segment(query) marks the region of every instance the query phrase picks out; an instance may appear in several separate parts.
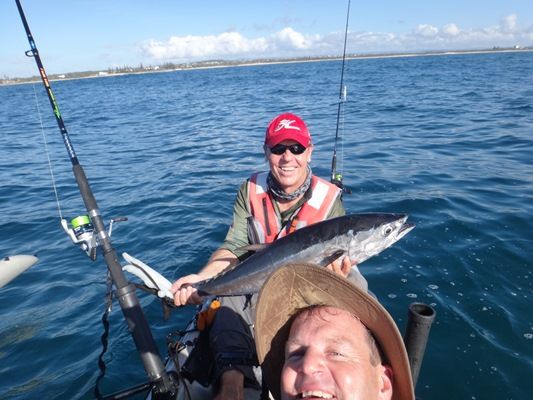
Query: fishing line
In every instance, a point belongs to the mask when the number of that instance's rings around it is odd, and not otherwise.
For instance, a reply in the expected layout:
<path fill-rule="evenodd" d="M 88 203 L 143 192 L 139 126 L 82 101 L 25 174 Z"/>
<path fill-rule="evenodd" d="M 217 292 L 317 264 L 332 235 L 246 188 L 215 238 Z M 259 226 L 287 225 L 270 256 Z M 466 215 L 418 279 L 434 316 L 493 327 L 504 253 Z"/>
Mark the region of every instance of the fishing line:
<path fill-rule="evenodd" d="M 342 107 L 340 121 L 340 138 L 341 136 L 340 145 L 340 168 L 341 177 L 344 172 L 344 140 L 343 140 L 345 129 L 345 110 L 344 103 L 346 102 L 347 94 L 347 89 L 345 85 L 342 96 L 343 107 L 342 105 Z"/>
<path fill-rule="evenodd" d="M 36 105 L 42 135 L 46 154 L 48 163 L 51 180 L 60 219 L 63 219 L 59 198 L 51 161 L 46 134 L 44 127 L 41 113 L 38 98 L 36 91 L 35 85 L 32 85 L 33 87 Z"/>
<path fill-rule="evenodd" d="M 97 399 L 102 399 L 103 397 L 100 387 L 101 381 L 104 379 L 106 371 L 106 366 L 104 357 L 108 349 L 108 340 L 110 328 L 109 315 L 112 309 L 113 296 L 113 292 L 112 288 L 113 282 L 109 271 L 108 270 L 106 280 L 106 288 L 107 286 L 106 295 L 105 310 L 102 316 L 101 321 L 104 328 L 104 331 L 101 336 L 100 341 L 101 339 L 102 349 L 98 358 L 98 365 L 100 372 L 96 379 L 93 393 Z"/>
<path fill-rule="evenodd" d="M 98 358 L 98 366 L 100 371 L 95 382 L 94 393 L 95 398 L 100 399 L 104 399 L 100 389 L 100 385 L 105 375 L 106 367 L 104 357 L 108 349 L 108 338 L 110 329 L 109 318 L 109 314 L 112 309 L 113 293 L 112 288 L 113 282 L 109 271 L 107 271 L 106 284 L 107 289 L 106 293 L 105 310 L 102 316 L 101 320 L 104 327 L 104 331 L 101 336 L 102 350 Z M 59 215 L 61 221 L 63 218 L 58 193 L 55 178 L 53 171 L 46 133 L 44 126 L 41 112 L 35 85 L 33 85 L 34 94 L 39 121 L 49 168 L 50 175 L 54 192 Z"/>
<path fill-rule="evenodd" d="M 107 271 L 106 284 L 106 293 L 105 310 L 101 319 L 104 329 L 100 339 L 102 344 L 102 350 L 98 358 L 98 366 L 100 371 L 95 382 L 94 392 L 95 398 L 100 399 L 104 398 L 99 387 L 105 375 L 106 367 L 104 357 L 108 349 L 108 340 L 110 328 L 109 315 L 112 309 L 113 294 L 112 287 L 113 283 L 109 271 Z M 49 170 L 59 215 L 61 220 L 63 219 L 56 183 L 53 171 L 46 133 L 43 122 L 35 86 L 34 84 L 33 87 L 37 111 L 46 154 L 48 162 Z"/>
<path fill-rule="evenodd" d="M 337 172 L 337 148 L 339 140 L 339 130 L 342 121 L 342 133 L 344 130 L 344 104 L 346 101 L 346 87 L 344 84 L 344 76 L 346 56 L 346 52 L 348 31 L 351 0 L 348 0 L 347 15 L 346 20 L 343 51 L 340 84 L 338 105 L 336 129 L 331 171 L 331 182 L 335 184 L 339 187 L 346 193 L 352 193 L 349 189 L 343 185 L 342 181 L 343 177 L 342 174 L 343 170 L 341 164 L 341 172 Z M 341 141 L 341 160 L 343 160 L 343 152 L 344 152 L 342 139 Z"/>
<path fill-rule="evenodd" d="M 30 47 L 25 53 L 28 57 L 32 57 L 36 64 L 66 149 L 72 166 L 72 171 L 77 183 L 79 191 L 84 203 L 87 214 L 76 217 L 71 223 L 71 228 L 65 219 L 61 219 L 61 225 L 72 241 L 85 251 L 92 261 L 96 261 L 96 253 L 99 248 L 108 268 L 115 290 L 114 294 L 120 304 L 123 314 L 144 367 L 154 391 L 156 399 L 171 397 L 177 393 L 177 383 L 174 377 L 168 374 L 162 361 L 156 344 L 138 298 L 135 292 L 135 286 L 128 282 L 120 264 L 117 253 L 112 244 L 110 236 L 106 230 L 104 222 L 88 180 L 75 152 L 62 117 L 55 97 L 21 4 L 19 0 L 15 0 Z"/>

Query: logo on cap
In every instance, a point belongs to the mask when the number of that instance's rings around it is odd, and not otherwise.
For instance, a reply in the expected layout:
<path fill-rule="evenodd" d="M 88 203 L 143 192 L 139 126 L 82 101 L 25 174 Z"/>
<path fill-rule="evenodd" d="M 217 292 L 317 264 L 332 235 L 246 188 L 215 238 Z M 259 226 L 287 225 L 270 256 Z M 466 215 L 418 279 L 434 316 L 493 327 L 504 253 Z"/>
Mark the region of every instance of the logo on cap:
<path fill-rule="evenodd" d="M 294 126 L 291 125 L 296 122 L 295 120 L 285 119 L 279 121 L 277 126 L 274 131 L 277 132 L 282 129 L 292 129 L 296 130 L 301 131 L 300 127 Z"/>

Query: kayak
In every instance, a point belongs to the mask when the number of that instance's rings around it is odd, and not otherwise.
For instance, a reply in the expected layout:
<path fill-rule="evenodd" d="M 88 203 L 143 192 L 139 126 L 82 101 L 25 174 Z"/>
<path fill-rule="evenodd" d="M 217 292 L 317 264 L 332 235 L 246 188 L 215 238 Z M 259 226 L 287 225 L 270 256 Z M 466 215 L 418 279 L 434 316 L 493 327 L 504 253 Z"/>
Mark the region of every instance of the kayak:
<path fill-rule="evenodd" d="M 184 329 L 170 335 L 172 342 L 168 347 L 171 351 L 165 365 L 166 371 L 170 374 L 177 375 L 179 382 L 177 400 L 212 400 L 216 395 L 216 389 L 204 381 L 205 377 L 200 378 L 202 383 L 190 377 L 193 373 L 188 373 L 188 368 L 184 367 L 196 345 L 201 354 L 199 358 L 205 358 L 208 350 L 204 346 L 210 346 L 200 340 L 200 331 L 209 326 L 211 322 L 205 322 L 213 317 L 217 307 L 212 307 L 213 296 L 209 296 L 194 317 Z M 121 253 L 127 264 L 123 266 L 123 270 L 136 276 L 142 280 L 146 289 L 149 289 L 163 301 L 164 309 L 168 307 L 168 302 L 173 303 L 173 296 L 170 290 L 172 283 L 150 266 L 127 253 Z M 259 400 L 261 396 L 261 391 L 253 388 L 244 388 L 244 400 Z M 238 298 L 229 297 L 224 301 L 226 305 L 232 305 L 233 310 L 241 308 L 243 303 L 239 302 Z M 246 319 L 250 327 L 253 323 L 251 317 L 242 316 Z M 256 373 L 256 379 L 260 382 L 260 373 L 258 367 Z M 152 399 L 151 391 L 146 398 Z M 203 367 L 201 373 L 205 372 Z M 199 316 L 204 315 L 205 319 Z M 198 371 L 198 367 L 194 370 Z"/>
<path fill-rule="evenodd" d="M 194 380 L 188 379 L 181 371 L 176 368 L 176 364 L 170 356 L 166 362 L 166 371 L 169 373 L 175 373 L 179 378 L 179 388 L 175 400 L 210 400 L 214 399 L 217 393 L 212 385 L 205 386 Z M 196 326 L 196 318 L 189 323 L 184 331 L 185 333 L 179 341 L 178 350 L 175 357 L 180 366 L 184 365 L 195 346 L 200 332 Z M 260 400 L 261 396 L 261 391 L 253 388 L 244 388 L 244 400 Z M 145 399 L 152 400 L 151 391 Z"/>
<path fill-rule="evenodd" d="M 0 260 L 0 289 L 4 286 L 33 265 L 38 261 L 38 258 L 32 255 L 15 255 L 6 257 Z"/>

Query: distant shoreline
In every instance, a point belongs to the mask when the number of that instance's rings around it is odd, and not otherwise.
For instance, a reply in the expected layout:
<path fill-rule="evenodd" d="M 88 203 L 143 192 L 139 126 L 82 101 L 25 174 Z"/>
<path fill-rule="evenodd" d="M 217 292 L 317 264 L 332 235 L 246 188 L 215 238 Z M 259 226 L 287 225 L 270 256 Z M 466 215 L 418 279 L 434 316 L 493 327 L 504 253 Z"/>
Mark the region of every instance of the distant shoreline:
<path fill-rule="evenodd" d="M 238 61 L 224 60 L 215 60 L 177 64 L 168 63 L 161 66 L 137 67 L 125 67 L 118 69 L 109 69 L 105 71 L 89 71 L 48 75 L 49 81 L 71 80 L 75 79 L 98 78 L 137 74 L 204 69 L 257 66 L 261 65 L 280 64 L 311 62 L 334 61 L 343 59 L 339 56 L 311 56 L 306 57 L 271 59 L 239 60 Z M 422 52 L 398 53 L 379 53 L 357 54 L 346 55 L 346 60 L 361 59 L 395 58 L 433 56 L 479 54 L 498 53 L 533 52 L 533 47 L 526 47 L 524 48 L 501 48 L 469 50 L 426 51 Z M 0 86 L 41 82 L 40 76 L 33 76 L 26 78 L 16 78 L 0 79 Z"/>

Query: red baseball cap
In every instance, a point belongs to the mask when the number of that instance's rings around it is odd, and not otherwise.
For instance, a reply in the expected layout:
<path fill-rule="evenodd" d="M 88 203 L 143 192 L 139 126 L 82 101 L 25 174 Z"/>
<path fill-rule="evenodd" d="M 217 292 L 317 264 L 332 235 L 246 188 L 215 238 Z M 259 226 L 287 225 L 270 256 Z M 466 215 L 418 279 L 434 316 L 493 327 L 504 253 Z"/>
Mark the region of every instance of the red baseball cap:
<path fill-rule="evenodd" d="M 291 113 L 283 113 L 272 120 L 267 127 L 265 138 L 265 143 L 268 147 L 272 147 L 286 140 L 293 140 L 299 143 L 306 148 L 311 144 L 311 137 L 308 129 L 304 121 L 299 117 Z"/>

